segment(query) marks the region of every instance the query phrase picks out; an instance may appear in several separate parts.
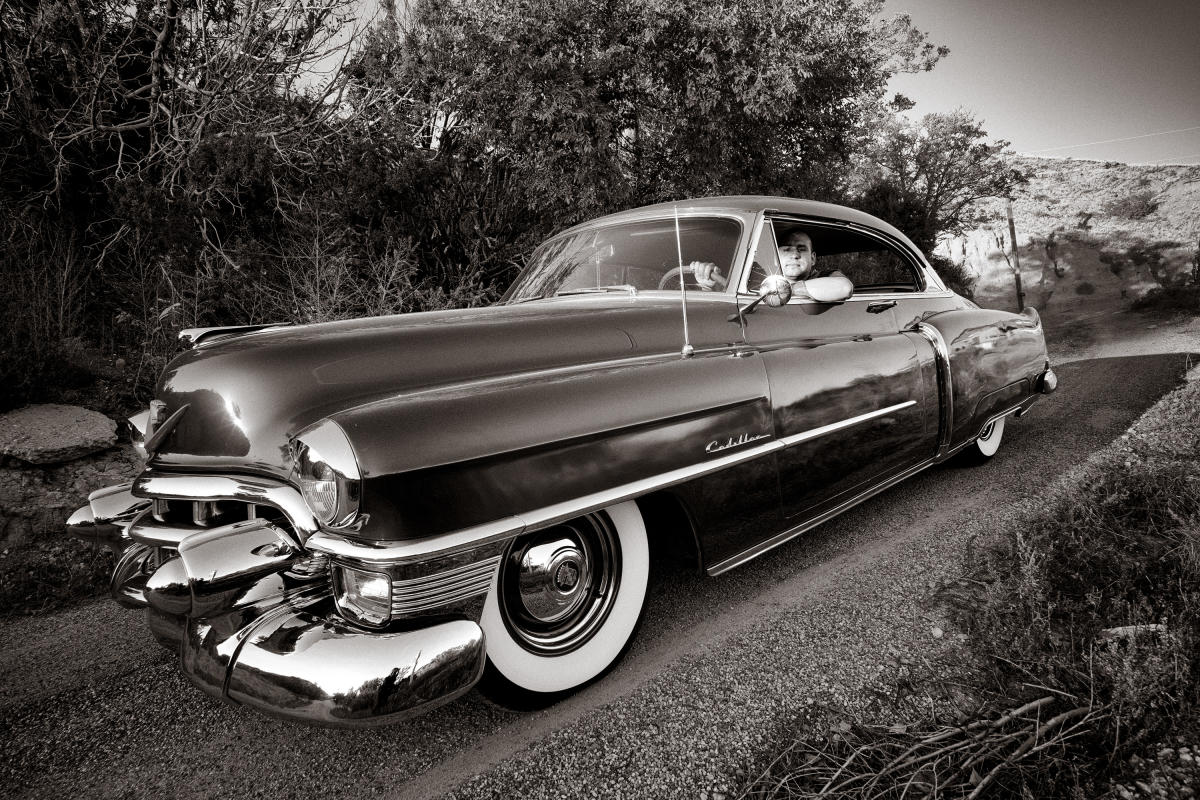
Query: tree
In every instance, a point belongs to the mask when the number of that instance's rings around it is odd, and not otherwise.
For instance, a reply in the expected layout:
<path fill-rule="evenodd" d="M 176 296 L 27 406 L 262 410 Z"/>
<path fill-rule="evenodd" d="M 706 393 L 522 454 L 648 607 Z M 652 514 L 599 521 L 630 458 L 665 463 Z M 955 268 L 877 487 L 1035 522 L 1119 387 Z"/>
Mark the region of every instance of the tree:
<path fill-rule="evenodd" d="M 986 141 L 986 134 L 980 122 L 967 112 L 958 111 L 948 114 L 928 114 L 916 123 L 896 113 L 882 120 L 856 168 L 856 188 L 860 207 L 895 224 L 925 252 L 931 253 L 940 237 L 959 234 L 980 220 L 975 208 L 978 200 L 991 197 L 1010 197 L 1015 188 L 1028 180 L 1024 174 L 1010 165 L 1007 140 Z"/>
<path fill-rule="evenodd" d="M 95 344 L 144 347 L 152 337 L 171 344 L 155 322 L 178 294 L 212 286 L 214 269 L 238 270 L 254 262 L 280 230 L 312 209 L 304 194 L 319 180 L 341 123 L 322 93 L 300 88 L 300 79 L 328 56 L 346 19 L 351 0 L 273 1 L 263 0 L 45 0 L 0 0 L 0 281 L 0 307 L 7 322 L 0 343 L 0 382 L 19 391 L 41 371 L 53 375 L 58 342 L 82 335 Z M 243 279 L 208 293 L 214 305 L 246 297 Z"/>
<path fill-rule="evenodd" d="M 430 149 L 424 205 L 445 212 L 412 228 L 422 251 L 453 262 L 477 257 L 490 280 L 505 281 L 528 244 L 554 229 L 619 208 L 695 195 L 745 192 L 840 198 L 850 158 L 890 76 L 898 71 L 928 68 L 946 51 L 929 44 L 906 17 L 880 21 L 881 0 L 816 0 L 807 4 L 693 0 L 423 0 L 413 5 L 398 38 L 376 37 L 360 58 L 353 77 L 364 98 L 389 99 L 378 114 L 359 104 L 356 113 L 382 119 L 375 131 L 394 140 L 418 143 Z M 488 241 L 487 252 L 468 254 L 461 243 Z"/>

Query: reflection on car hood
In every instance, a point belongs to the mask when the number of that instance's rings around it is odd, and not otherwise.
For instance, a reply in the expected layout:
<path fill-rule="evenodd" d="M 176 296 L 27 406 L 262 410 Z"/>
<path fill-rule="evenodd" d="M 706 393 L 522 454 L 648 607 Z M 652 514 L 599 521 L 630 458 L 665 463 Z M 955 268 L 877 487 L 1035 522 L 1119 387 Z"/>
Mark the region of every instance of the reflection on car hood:
<path fill-rule="evenodd" d="M 379 317 L 261 331 L 198 347 L 179 356 L 164 371 L 157 394 L 171 412 L 187 403 L 189 408 L 160 449 L 154 463 L 156 467 L 199 469 L 238 466 L 284 477 L 290 469 L 287 440 L 308 426 L 337 411 L 414 390 L 529 371 L 668 351 L 680 347 L 679 302 L 644 297 L 633 299 L 613 295 L 476 309 Z M 724 303 L 689 303 L 693 316 L 723 317 L 728 311 Z"/>

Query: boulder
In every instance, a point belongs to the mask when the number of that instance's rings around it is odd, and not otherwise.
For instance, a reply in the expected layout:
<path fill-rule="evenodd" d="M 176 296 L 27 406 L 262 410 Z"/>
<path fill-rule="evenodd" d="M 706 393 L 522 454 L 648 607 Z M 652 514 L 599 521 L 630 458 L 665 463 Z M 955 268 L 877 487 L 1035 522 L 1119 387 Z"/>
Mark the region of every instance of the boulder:
<path fill-rule="evenodd" d="M 0 415 L 0 453 L 37 465 L 55 464 L 73 460 L 111 447 L 117 442 L 116 423 L 104 415 L 85 408 L 54 404 L 30 406 Z"/>

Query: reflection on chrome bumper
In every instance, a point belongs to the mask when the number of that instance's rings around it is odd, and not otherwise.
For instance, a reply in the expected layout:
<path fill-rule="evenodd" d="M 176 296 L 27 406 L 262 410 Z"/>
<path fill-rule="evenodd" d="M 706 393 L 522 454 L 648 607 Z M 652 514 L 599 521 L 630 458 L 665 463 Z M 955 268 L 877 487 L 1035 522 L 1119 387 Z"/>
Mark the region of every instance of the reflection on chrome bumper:
<path fill-rule="evenodd" d="M 334 614 L 324 615 L 301 612 L 269 616 L 250 630 L 229 671 L 228 698 L 256 707 L 273 714 L 314 723 L 337 725 L 384 724 L 408 717 L 455 698 L 469 690 L 481 676 L 484 664 L 483 632 L 475 622 L 456 620 L 409 632 L 367 633 L 350 627 Z"/>
<path fill-rule="evenodd" d="M 353 627 L 338 616 L 327 599 L 318 601 L 313 594 L 297 597 L 246 622 L 253 612 L 206 619 L 172 616 L 151 609 L 151 628 L 163 644 L 181 643 L 181 666 L 190 680 L 211 696 L 254 707 L 268 714 L 311 724 L 351 727 L 390 724 L 412 717 L 463 695 L 480 679 L 484 666 L 484 638 L 480 626 L 469 620 L 454 620 L 412 631 L 370 632 Z"/>
<path fill-rule="evenodd" d="M 132 484 L 126 483 L 93 491 L 88 498 L 88 505 L 77 510 L 67 519 L 66 528 L 69 533 L 85 541 L 106 545 L 118 556 L 129 546 L 130 540 L 127 534 L 127 529 L 137 515 L 149 507 L 150 502 L 132 495 Z"/>
<path fill-rule="evenodd" d="M 435 562 L 435 580 L 401 571 L 395 581 L 416 599 L 440 598 L 433 625 L 407 630 L 365 630 L 343 620 L 334 607 L 329 581 L 330 555 L 299 546 L 295 533 L 305 534 L 308 521 L 293 501 L 300 498 L 291 487 L 264 479 L 217 476 L 157 476 L 145 472 L 135 483 L 98 491 L 68 521 L 68 530 L 81 538 L 110 545 L 119 556 L 111 586 L 112 596 L 123 605 L 146 608 L 151 632 L 160 643 L 179 653 L 181 667 L 189 679 L 208 694 L 274 715 L 312 724 L 358 726 L 394 723 L 461 696 L 481 678 L 485 662 L 484 635 L 477 622 L 451 618 L 459 594 L 475 595 L 476 583 L 490 578 L 498 555 L 474 551 Z M 132 496 L 134 491 L 146 499 L 236 499 L 279 508 L 287 519 L 252 517 L 203 529 L 151 518 L 148 500 Z M 458 563 L 467 556 L 483 559 L 483 566 Z"/>
<path fill-rule="evenodd" d="M 482 631 L 474 621 L 458 620 L 404 632 L 362 630 L 342 620 L 332 605 L 326 557 L 292 549 L 284 531 L 269 521 L 254 519 L 219 527 L 183 539 L 176 557 L 164 563 L 144 584 L 152 631 L 159 642 L 178 645 L 182 669 L 192 682 L 211 695 L 257 708 L 267 713 L 313 724 L 356 726 L 392 723 L 453 699 L 470 689 L 482 674 L 484 655 Z"/>

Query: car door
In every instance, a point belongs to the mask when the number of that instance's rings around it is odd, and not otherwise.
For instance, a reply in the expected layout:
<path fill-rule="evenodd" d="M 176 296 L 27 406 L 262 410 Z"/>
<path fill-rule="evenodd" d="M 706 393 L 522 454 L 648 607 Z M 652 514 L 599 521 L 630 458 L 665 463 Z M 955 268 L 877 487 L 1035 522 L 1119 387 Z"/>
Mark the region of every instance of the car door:
<path fill-rule="evenodd" d="M 936 443 L 936 385 L 927 350 L 921 350 L 912 335 L 900 332 L 890 293 L 906 291 L 899 281 L 876 281 L 869 294 L 840 303 L 819 303 L 809 298 L 799 283 L 789 304 L 775 308 L 761 307 L 745 318 L 745 340 L 761 353 L 768 376 L 775 437 L 787 444 L 778 457 L 783 513 L 794 524 L 848 500 L 877 483 L 931 457 Z M 769 273 L 778 270 L 777 239 L 801 229 L 810 235 L 820 272 L 839 272 L 849 278 L 871 279 L 871 262 L 894 254 L 877 254 L 887 243 L 845 226 L 777 217 L 765 223 L 756 251 L 755 271 Z M 928 412 L 932 404 L 934 412 L 931 431 Z"/>

